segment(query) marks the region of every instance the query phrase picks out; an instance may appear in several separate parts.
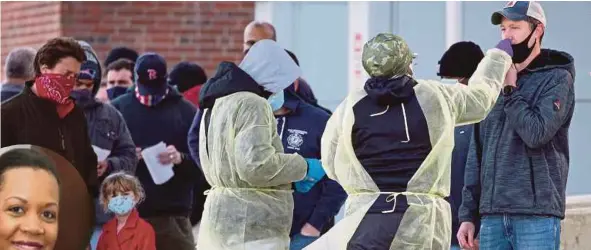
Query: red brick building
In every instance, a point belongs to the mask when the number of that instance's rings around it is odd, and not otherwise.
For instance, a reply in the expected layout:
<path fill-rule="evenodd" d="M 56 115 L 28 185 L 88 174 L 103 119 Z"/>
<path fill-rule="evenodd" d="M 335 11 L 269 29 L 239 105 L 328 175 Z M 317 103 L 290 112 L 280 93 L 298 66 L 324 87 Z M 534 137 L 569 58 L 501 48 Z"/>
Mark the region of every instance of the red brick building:
<path fill-rule="evenodd" d="M 3 76 L 4 59 L 12 48 L 23 46 L 30 46 L 37 49 L 48 39 L 59 36 L 69 36 L 89 42 L 98 53 L 102 63 L 110 49 L 123 45 L 130 47 L 141 53 L 149 51 L 160 53 L 166 58 L 169 68 L 180 61 L 185 60 L 200 64 L 211 76 L 219 62 L 224 60 L 238 62 L 242 57 L 242 36 L 244 27 L 254 18 L 254 2 L 83 2 L 1 2 L 1 71 Z"/>

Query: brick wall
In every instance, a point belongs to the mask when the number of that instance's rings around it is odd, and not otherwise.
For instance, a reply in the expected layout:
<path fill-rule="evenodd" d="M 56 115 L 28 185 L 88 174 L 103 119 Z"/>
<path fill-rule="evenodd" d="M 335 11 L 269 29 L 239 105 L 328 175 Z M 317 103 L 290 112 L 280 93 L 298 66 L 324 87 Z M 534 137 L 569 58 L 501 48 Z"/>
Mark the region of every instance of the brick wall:
<path fill-rule="evenodd" d="M 242 33 L 244 28 L 254 17 L 254 2 L 49 2 L 45 3 L 27 2 L 2 2 L 2 63 L 9 50 L 19 44 L 21 40 L 32 41 L 26 45 L 32 45 L 38 48 L 46 39 L 59 35 L 70 36 L 88 41 L 97 52 L 101 61 L 105 59 L 106 55 L 111 48 L 123 45 L 136 49 L 140 53 L 149 51 L 161 53 L 167 60 L 169 68 L 180 61 L 185 60 L 198 63 L 211 75 L 220 61 L 224 60 L 238 62 L 242 57 Z M 19 19 L 29 19 L 35 14 L 43 16 L 43 21 L 33 22 L 38 26 L 24 26 Z M 9 13 L 21 6 L 29 6 L 36 11 L 23 12 L 18 15 Z M 28 33 L 37 34 L 36 36 L 28 35 L 27 37 L 20 35 Z M 5 39 L 5 29 L 9 35 Z M 55 31 L 50 34 L 46 29 Z"/>
<path fill-rule="evenodd" d="M 1 51 L 0 55 L 1 59 L 0 74 L 2 80 L 4 80 L 4 60 L 12 48 L 24 46 L 28 46 L 38 48 L 49 39 L 61 35 L 60 11 L 61 7 L 61 2 L 0 2 L 1 14 Z"/>

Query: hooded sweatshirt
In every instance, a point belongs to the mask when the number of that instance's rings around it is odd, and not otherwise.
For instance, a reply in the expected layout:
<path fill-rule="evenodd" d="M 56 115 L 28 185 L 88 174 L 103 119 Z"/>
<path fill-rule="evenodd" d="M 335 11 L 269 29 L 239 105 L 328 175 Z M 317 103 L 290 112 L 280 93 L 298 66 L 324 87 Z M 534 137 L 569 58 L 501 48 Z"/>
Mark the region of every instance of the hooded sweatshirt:
<path fill-rule="evenodd" d="M 499 96 L 495 106 L 485 120 L 480 123 L 480 136 L 482 159 L 478 158 L 475 136 L 473 136 L 468 156 L 462 202 L 459 213 L 460 221 L 477 221 L 483 215 L 508 213 L 513 214 L 551 216 L 565 218 L 565 194 L 569 165 L 569 154 L 568 133 L 575 105 L 574 84 L 575 75 L 574 60 L 569 54 L 559 51 L 542 49 L 541 54 L 532 61 L 525 69 L 518 73 L 517 88 L 512 94 Z"/>
<path fill-rule="evenodd" d="M 110 174 L 119 171 L 123 171 L 134 174 L 137 163 L 137 157 L 135 151 L 135 146 L 123 116 L 113 106 L 99 102 L 94 97 L 97 93 L 100 86 L 101 78 L 101 72 L 98 58 L 90 46 L 85 41 L 78 41 L 85 51 L 88 60 L 96 63 L 98 70 L 93 81 L 92 98 L 85 100 L 76 100 L 76 105 L 83 109 L 88 125 L 88 132 L 92 145 L 104 149 L 112 151 L 106 160 L 108 167 L 105 173 L 99 179 L 99 183 Z M 95 209 L 97 224 L 101 225 L 108 221 L 111 216 L 106 214 L 97 199 L 95 203 Z"/>
<path fill-rule="evenodd" d="M 203 87 L 200 96 L 200 106 L 205 112 L 203 124 L 198 131 L 208 137 L 200 139 L 200 163 L 210 185 L 214 187 L 208 194 L 207 204 L 221 204 L 221 206 L 206 206 L 203 216 L 202 225 L 215 225 L 216 229 L 199 235 L 198 243 L 208 249 L 253 249 L 257 248 L 270 249 L 287 249 L 289 244 L 289 234 L 293 209 L 293 199 L 290 192 L 291 183 L 303 179 L 307 171 L 306 163 L 302 157 L 294 154 L 284 154 L 271 108 L 265 99 L 272 94 L 283 90 L 299 77 L 299 69 L 287 54 L 274 41 L 264 40 L 256 43 L 250 50 L 238 68 L 234 63 L 222 62 L 215 75 Z M 259 193 L 250 190 L 263 188 Z"/>
<path fill-rule="evenodd" d="M 404 75 L 396 78 L 370 78 L 365 85 L 366 97 L 358 102 L 353 108 L 356 120 L 352 132 L 352 141 L 356 156 L 380 189 L 387 192 L 401 192 L 406 191 L 407 184 L 419 168 L 431 150 L 431 146 L 426 119 L 413 89 L 417 82 L 409 76 Z M 383 211 L 391 208 L 391 204 L 375 204 L 373 208 L 377 211 Z M 392 143 L 392 134 L 401 140 L 413 138 L 409 143 Z M 401 206 L 405 206 L 406 200 L 402 196 L 397 203 Z M 384 126 L 384 124 L 391 124 L 394 126 Z M 391 136 L 381 136 L 385 134 Z M 386 199 L 377 199 L 381 201 Z"/>

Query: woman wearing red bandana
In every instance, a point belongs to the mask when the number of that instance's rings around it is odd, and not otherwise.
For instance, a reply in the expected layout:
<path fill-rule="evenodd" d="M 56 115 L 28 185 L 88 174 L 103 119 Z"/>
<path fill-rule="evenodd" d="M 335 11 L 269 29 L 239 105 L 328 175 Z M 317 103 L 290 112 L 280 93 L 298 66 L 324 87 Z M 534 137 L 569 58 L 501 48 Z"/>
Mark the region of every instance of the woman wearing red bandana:
<path fill-rule="evenodd" d="M 61 37 L 52 39 L 40 48 L 35 56 L 34 65 L 36 77 L 33 81 L 27 82 L 23 91 L 13 98 L 1 104 L 1 147 L 22 144 L 32 144 L 50 149 L 68 159 L 77 170 L 82 178 L 86 183 L 90 193 L 96 197 L 97 191 L 97 159 L 88 136 L 86 120 L 82 109 L 76 106 L 70 94 L 74 86 L 80 70 L 82 62 L 87 59 L 84 50 L 74 39 Z"/>

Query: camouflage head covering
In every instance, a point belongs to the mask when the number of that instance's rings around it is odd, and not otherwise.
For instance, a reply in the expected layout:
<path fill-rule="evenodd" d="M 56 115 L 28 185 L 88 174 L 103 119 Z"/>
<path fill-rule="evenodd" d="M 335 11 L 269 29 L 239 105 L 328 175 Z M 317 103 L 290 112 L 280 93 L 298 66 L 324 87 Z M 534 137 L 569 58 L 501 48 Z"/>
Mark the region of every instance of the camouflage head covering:
<path fill-rule="evenodd" d="M 362 63 L 364 68 L 371 77 L 390 77 L 400 75 L 410 74 L 409 67 L 413 59 L 413 54 L 404 40 L 399 36 L 388 33 L 380 33 L 365 44 L 362 53 Z"/>

